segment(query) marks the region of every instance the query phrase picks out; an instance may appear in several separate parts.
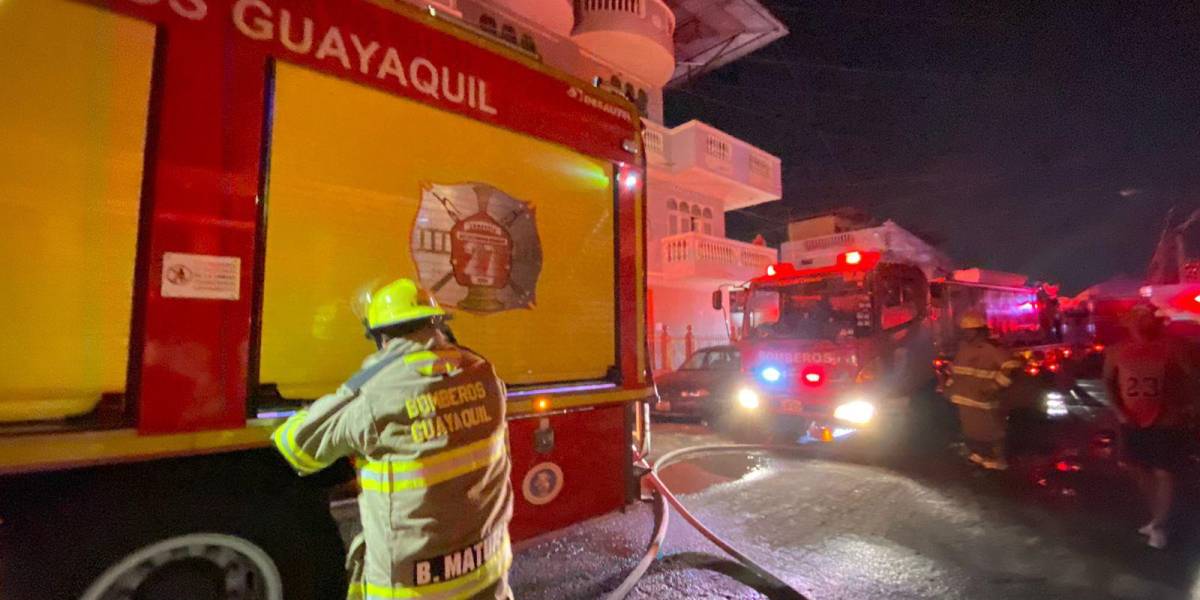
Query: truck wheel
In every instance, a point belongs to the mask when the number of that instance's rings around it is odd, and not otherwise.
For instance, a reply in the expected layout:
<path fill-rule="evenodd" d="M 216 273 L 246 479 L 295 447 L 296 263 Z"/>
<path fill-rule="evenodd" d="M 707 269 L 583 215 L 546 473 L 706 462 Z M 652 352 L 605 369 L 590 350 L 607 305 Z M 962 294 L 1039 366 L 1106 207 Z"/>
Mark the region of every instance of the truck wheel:
<path fill-rule="evenodd" d="M 248 600 L 283 600 L 283 582 L 274 560 L 258 546 L 247 540 L 235 536 L 208 533 L 204 534 L 191 534 L 170 538 L 141 548 L 106 570 L 81 596 L 81 600 L 129 600 L 145 598 L 236 598 Z"/>
<path fill-rule="evenodd" d="M 235 458 L 165 462 L 161 465 L 113 467 L 49 477 L 17 488 L 22 498 L 6 506 L 0 533 L 0 581 L 6 598 L 81 598 L 85 600 L 224 600 L 232 597 L 253 600 L 340 600 L 346 598 L 345 551 L 324 490 L 288 473 L 278 478 L 268 460 Z"/>
<path fill-rule="evenodd" d="M 345 597 L 344 550 L 326 503 L 320 495 L 293 488 L 274 498 L 244 497 L 238 502 L 212 497 L 191 499 L 169 513 L 174 526 L 157 532 L 136 526 L 132 532 L 141 545 L 125 544 L 127 550 L 99 566 L 105 569 L 90 585 L 82 600 L 219 600 L 227 598 L 245 598 L 249 600 L 320 600 Z"/>

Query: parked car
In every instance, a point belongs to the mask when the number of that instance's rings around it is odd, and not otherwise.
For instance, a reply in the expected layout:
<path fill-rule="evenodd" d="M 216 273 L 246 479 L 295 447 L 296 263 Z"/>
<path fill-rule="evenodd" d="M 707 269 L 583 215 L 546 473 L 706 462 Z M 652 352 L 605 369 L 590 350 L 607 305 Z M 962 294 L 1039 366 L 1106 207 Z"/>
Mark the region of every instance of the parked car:
<path fill-rule="evenodd" d="M 737 383 L 741 362 L 738 350 L 732 346 L 714 346 L 696 350 L 676 371 L 656 377 L 656 383 L 659 399 L 652 408 L 653 414 L 713 422 L 729 405 Z"/>
<path fill-rule="evenodd" d="M 1038 400 L 1011 412 L 1009 422 L 1009 452 L 1033 465 L 1068 473 L 1114 464 L 1119 460 L 1120 426 L 1115 409 L 1102 382 L 1098 380 L 1080 379 L 1061 386 L 1046 386 L 1037 392 Z"/>

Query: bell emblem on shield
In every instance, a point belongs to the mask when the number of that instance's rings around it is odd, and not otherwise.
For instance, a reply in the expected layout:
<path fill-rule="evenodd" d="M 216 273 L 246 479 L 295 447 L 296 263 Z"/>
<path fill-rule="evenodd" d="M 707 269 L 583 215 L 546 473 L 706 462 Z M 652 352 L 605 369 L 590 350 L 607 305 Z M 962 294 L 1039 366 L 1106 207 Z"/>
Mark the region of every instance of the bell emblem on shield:
<path fill-rule="evenodd" d="M 490 189 L 481 186 L 476 188 L 478 209 L 476 213 L 457 222 L 450 230 L 451 252 L 451 264 L 456 282 L 467 289 L 467 296 L 459 303 L 464 309 L 484 312 L 500 310 L 505 307 L 498 293 L 509 285 L 513 254 L 513 241 L 507 229 L 489 215 Z"/>

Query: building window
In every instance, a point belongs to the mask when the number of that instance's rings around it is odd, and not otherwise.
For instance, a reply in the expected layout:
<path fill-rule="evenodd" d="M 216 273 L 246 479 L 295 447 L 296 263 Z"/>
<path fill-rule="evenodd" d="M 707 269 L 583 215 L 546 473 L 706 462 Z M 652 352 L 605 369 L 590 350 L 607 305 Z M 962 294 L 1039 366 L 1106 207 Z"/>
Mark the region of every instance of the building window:
<path fill-rule="evenodd" d="M 640 113 L 643 117 L 648 115 L 648 107 L 649 99 L 647 90 L 638 88 L 637 95 L 635 103 Z"/>
<path fill-rule="evenodd" d="M 484 14 L 479 17 L 479 25 L 481 30 L 491 35 L 497 35 L 498 27 L 496 20 L 491 16 L 487 14 Z"/>
<path fill-rule="evenodd" d="M 518 40 L 515 28 L 512 25 L 506 24 L 502 27 L 500 34 L 500 38 L 509 43 L 516 45 Z"/>
<path fill-rule="evenodd" d="M 702 211 L 700 207 L 696 205 L 691 206 L 690 225 L 690 231 L 697 232 L 701 231 L 700 224 L 702 217 Z"/>
<path fill-rule="evenodd" d="M 532 36 L 528 33 L 522 33 L 520 40 L 520 47 L 523 49 L 535 54 L 537 53 L 537 48 L 536 43 Z"/>
<path fill-rule="evenodd" d="M 676 235 L 678 232 L 678 217 L 673 212 L 669 217 L 669 231 L 670 235 Z"/>

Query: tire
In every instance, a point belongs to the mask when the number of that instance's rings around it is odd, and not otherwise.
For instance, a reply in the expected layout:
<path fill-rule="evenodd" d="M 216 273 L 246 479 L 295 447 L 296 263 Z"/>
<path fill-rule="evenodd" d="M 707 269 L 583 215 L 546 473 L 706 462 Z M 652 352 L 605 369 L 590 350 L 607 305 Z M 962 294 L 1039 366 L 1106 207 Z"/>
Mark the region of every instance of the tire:
<path fill-rule="evenodd" d="M 171 537 L 140 548 L 106 569 L 81 596 L 81 600 L 122 600 L 126 598 L 179 596 L 193 590 L 197 596 L 217 597 L 217 588 L 222 588 L 225 596 L 251 600 L 281 600 L 283 596 L 283 581 L 275 561 L 259 546 L 244 538 L 226 534 L 196 533 Z"/>
<path fill-rule="evenodd" d="M 250 600 L 319 600 L 345 598 L 344 550 L 322 490 L 281 469 L 271 454 L 162 461 L 141 466 L 99 469 L 41 479 L 33 487 L 45 493 L 26 495 L 22 508 L 4 527 L 0 542 L 0 555 L 6 556 L 0 577 L 6 600 L 53 598 L 93 600 L 203 600 L 244 597 Z"/>

